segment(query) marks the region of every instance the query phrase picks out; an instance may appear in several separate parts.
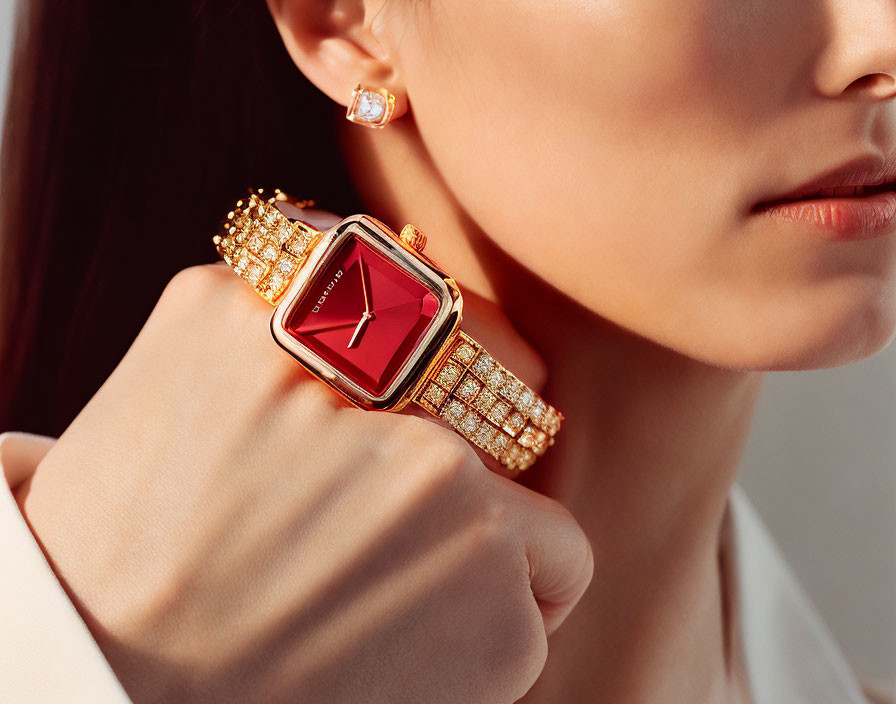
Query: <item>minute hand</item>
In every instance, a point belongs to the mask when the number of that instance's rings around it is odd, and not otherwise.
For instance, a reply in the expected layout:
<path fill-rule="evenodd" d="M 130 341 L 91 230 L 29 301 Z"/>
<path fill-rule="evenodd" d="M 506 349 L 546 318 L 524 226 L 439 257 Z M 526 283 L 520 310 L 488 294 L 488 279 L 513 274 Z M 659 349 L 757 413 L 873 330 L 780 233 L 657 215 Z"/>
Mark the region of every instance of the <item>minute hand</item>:
<path fill-rule="evenodd" d="M 361 277 L 362 289 L 364 297 L 365 307 L 365 315 L 371 312 L 371 307 L 370 296 L 368 288 L 367 280 L 369 273 L 366 263 L 361 255 L 359 253 L 359 262 L 361 270 Z"/>

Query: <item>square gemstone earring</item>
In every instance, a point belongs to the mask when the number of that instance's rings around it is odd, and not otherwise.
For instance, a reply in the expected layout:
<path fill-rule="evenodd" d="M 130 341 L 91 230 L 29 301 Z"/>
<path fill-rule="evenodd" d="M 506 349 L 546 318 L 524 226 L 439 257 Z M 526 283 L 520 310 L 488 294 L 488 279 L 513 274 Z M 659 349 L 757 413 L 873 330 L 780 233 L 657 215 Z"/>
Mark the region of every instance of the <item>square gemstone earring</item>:
<path fill-rule="evenodd" d="M 352 100 L 346 115 L 348 120 L 374 128 L 383 128 L 389 121 L 393 113 L 396 99 L 394 95 L 385 88 L 367 89 L 359 84 L 353 91 Z"/>

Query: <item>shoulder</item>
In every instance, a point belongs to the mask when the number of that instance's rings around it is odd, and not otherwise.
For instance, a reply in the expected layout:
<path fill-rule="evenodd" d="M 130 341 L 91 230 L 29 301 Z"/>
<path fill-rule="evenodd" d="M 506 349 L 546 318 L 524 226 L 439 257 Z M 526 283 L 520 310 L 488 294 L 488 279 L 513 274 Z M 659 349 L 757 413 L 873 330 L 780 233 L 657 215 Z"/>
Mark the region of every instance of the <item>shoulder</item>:
<path fill-rule="evenodd" d="M 55 438 L 23 432 L 6 431 L 0 434 L 0 473 L 5 479 L 10 489 L 14 489 L 34 473 L 37 465 L 55 442 Z"/>
<path fill-rule="evenodd" d="M 730 493 L 728 526 L 730 530 L 735 612 L 750 681 L 757 701 L 804 701 L 816 704 L 895 704 L 894 681 L 889 679 L 861 681 L 834 635 L 781 551 L 744 489 L 735 483 Z"/>

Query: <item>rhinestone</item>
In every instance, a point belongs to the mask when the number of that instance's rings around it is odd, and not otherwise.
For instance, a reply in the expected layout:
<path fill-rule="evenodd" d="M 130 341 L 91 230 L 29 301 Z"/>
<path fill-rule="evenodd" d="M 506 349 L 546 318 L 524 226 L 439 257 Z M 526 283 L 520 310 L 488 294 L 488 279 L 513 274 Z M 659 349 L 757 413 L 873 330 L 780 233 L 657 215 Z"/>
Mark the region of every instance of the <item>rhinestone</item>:
<path fill-rule="evenodd" d="M 524 447 L 529 448 L 534 444 L 535 432 L 535 428 L 532 426 L 526 426 L 517 439 L 517 442 Z"/>
<path fill-rule="evenodd" d="M 499 453 L 507 447 L 511 440 L 510 436 L 502 432 L 498 432 L 494 437 L 489 444 L 489 449 L 495 453 Z"/>
<path fill-rule="evenodd" d="M 262 239 L 256 236 L 252 236 L 248 241 L 247 245 L 252 252 L 258 253 L 264 244 Z"/>
<path fill-rule="evenodd" d="M 559 430 L 560 424 L 560 417 L 555 407 L 549 406 L 543 419 L 543 426 L 550 435 L 554 435 Z"/>
<path fill-rule="evenodd" d="M 294 235 L 294 231 L 292 227 L 287 223 L 282 223 L 279 227 L 276 234 L 280 244 L 284 243 L 288 240 Z"/>
<path fill-rule="evenodd" d="M 512 404 L 516 404 L 522 391 L 522 386 L 520 382 L 508 374 L 505 384 L 501 392 L 506 399 Z"/>
<path fill-rule="evenodd" d="M 488 375 L 487 382 L 490 388 L 495 391 L 499 391 L 503 385 L 505 380 L 505 377 L 502 371 L 498 369 L 495 369 Z"/>
<path fill-rule="evenodd" d="M 492 392 L 487 389 L 483 389 L 473 404 L 479 411 L 485 415 L 487 415 L 491 406 L 496 402 L 497 398 Z"/>
<path fill-rule="evenodd" d="M 481 378 L 485 378 L 491 371 L 493 369 L 494 363 L 491 357 L 484 351 L 482 351 L 470 368 Z"/>
<path fill-rule="evenodd" d="M 508 432 L 509 434 L 514 435 L 524 427 L 525 421 L 522 415 L 515 411 L 505 422 L 503 426 L 504 430 Z"/>
<path fill-rule="evenodd" d="M 293 268 L 293 264 L 292 260 L 284 257 L 278 263 L 278 268 L 282 274 L 287 275 L 291 273 Z"/>
<path fill-rule="evenodd" d="M 476 431 L 479 426 L 480 418 L 481 418 L 478 413 L 471 409 L 466 414 L 460 422 L 460 429 L 466 434 L 471 435 Z"/>
<path fill-rule="evenodd" d="M 523 450 L 517 464 L 518 469 L 523 470 L 527 469 L 532 466 L 536 459 L 535 455 L 532 451 L 528 450 Z"/>
<path fill-rule="evenodd" d="M 452 399 L 448 405 L 445 408 L 443 412 L 443 418 L 453 425 L 456 425 L 457 421 L 461 418 L 466 410 L 466 406 L 456 399 Z"/>
<path fill-rule="evenodd" d="M 274 272 L 270 277 L 268 281 L 268 285 L 271 290 L 276 292 L 281 288 L 283 284 L 283 280 L 282 276 L 278 272 Z"/>
<path fill-rule="evenodd" d="M 307 241 L 303 236 L 292 234 L 290 239 L 286 243 L 287 248 L 298 257 L 301 257 L 305 252 Z"/>
<path fill-rule="evenodd" d="M 502 401 L 498 401 L 491 409 L 488 414 L 489 419 L 499 425 L 503 424 L 503 423 L 512 409 L 512 407 L 509 403 Z"/>
<path fill-rule="evenodd" d="M 475 436 L 474 440 L 479 446 L 484 448 L 488 446 L 493 437 L 498 430 L 494 427 L 487 423 L 482 423 Z"/>
<path fill-rule="evenodd" d="M 450 389 L 459 378 L 462 370 L 458 365 L 452 363 L 448 363 L 440 369 L 435 380 L 442 386 L 447 389 Z"/>
<path fill-rule="evenodd" d="M 243 256 L 238 260 L 237 268 L 241 271 L 245 270 L 249 265 L 250 261 L 247 257 Z"/>
<path fill-rule="evenodd" d="M 261 277 L 264 271 L 262 267 L 257 264 L 253 264 L 247 272 L 246 277 L 253 285 L 257 283 Z"/>
<path fill-rule="evenodd" d="M 469 344 L 465 342 L 461 342 L 455 349 L 452 355 L 452 357 L 463 364 L 469 364 L 475 356 L 475 349 Z"/>
<path fill-rule="evenodd" d="M 433 382 L 430 382 L 424 394 L 424 398 L 437 407 L 444 399 L 447 393 L 443 389 Z"/>
<path fill-rule="evenodd" d="M 536 399 L 531 389 L 525 388 L 520 395 L 516 405 L 517 405 L 518 409 L 524 413 L 528 412 L 528 411 Z"/>
<path fill-rule="evenodd" d="M 509 466 L 513 465 L 519 457 L 522 449 L 517 443 L 510 444 L 505 453 L 503 459 L 505 463 Z"/>
<path fill-rule="evenodd" d="M 383 116 L 386 109 L 386 100 L 384 96 L 374 91 L 361 91 L 357 100 L 354 111 L 354 115 L 365 122 L 378 122 Z"/>
<path fill-rule="evenodd" d="M 277 259 L 278 252 L 272 245 L 268 244 L 264 249 L 261 256 L 265 259 L 269 261 L 273 261 Z"/>
<path fill-rule="evenodd" d="M 546 405 L 544 401 L 539 398 L 535 402 L 529 412 L 530 417 L 537 423 L 541 424 L 543 416 L 546 410 Z"/>
<path fill-rule="evenodd" d="M 456 392 L 456 396 L 469 402 L 476 396 L 482 387 L 480 383 L 474 378 L 468 375 L 461 383 Z"/>

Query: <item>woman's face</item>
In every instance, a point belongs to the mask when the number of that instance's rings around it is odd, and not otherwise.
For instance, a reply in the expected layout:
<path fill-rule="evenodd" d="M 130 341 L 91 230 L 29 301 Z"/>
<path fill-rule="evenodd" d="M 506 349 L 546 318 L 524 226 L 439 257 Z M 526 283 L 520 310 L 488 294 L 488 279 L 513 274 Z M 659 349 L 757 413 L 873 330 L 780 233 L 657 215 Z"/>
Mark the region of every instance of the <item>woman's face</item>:
<path fill-rule="evenodd" d="M 514 258 L 600 316 L 689 355 L 722 366 L 773 369 L 833 366 L 873 354 L 891 339 L 896 328 L 896 232 L 863 241 L 836 242 L 819 236 L 818 228 L 750 212 L 752 205 L 790 191 L 805 181 L 866 153 L 896 157 L 896 105 L 891 98 L 896 67 L 896 5 L 888 0 L 581 0 L 389 0 L 376 20 L 395 41 L 402 78 L 421 137 L 449 188 L 479 226 Z"/>

